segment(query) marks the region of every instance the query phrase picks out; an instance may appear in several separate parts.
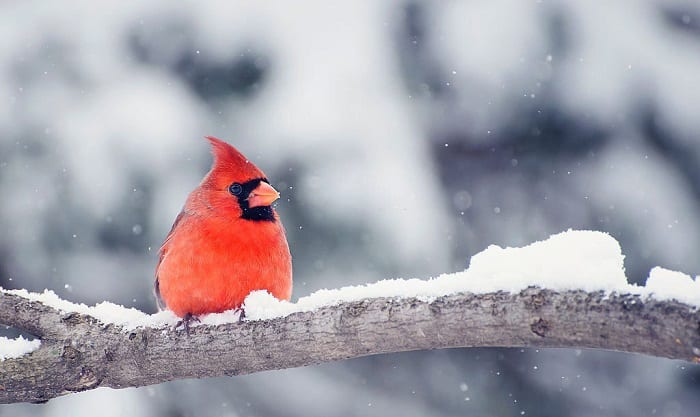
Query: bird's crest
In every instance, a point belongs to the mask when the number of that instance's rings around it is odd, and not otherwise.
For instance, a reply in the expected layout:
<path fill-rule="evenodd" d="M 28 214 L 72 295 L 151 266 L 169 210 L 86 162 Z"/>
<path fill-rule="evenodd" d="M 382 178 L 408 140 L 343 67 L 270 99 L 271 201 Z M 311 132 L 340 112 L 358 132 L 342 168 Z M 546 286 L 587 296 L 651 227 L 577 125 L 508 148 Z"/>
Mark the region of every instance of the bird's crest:
<path fill-rule="evenodd" d="M 226 181 L 235 180 L 241 182 L 252 179 L 263 178 L 265 177 L 264 173 L 235 148 L 231 145 L 213 136 L 207 136 L 206 139 L 211 143 L 214 160 L 210 174 L 205 178 L 205 182 L 219 181 L 217 180 L 224 177 Z M 220 185 L 228 186 L 228 183 Z"/>

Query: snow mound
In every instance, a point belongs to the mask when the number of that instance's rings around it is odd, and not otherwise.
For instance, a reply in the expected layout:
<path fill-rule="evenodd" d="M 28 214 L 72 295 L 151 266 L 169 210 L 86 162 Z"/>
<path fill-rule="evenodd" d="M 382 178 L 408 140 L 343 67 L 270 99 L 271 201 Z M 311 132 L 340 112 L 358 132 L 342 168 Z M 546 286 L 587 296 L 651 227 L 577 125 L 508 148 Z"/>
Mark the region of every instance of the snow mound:
<path fill-rule="evenodd" d="M 569 231 L 554 235 L 544 241 L 540 241 L 521 248 L 503 248 L 493 245 L 472 257 L 469 267 L 465 272 L 456 275 L 469 280 L 468 291 L 478 292 L 502 290 L 516 292 L 530 286 L 538 286 L 560 291 L 579 289 L 590 291 L 602 290 L 611 291 L 626 291 L 628 284 L 624 271 L 624 259 L 619 243 L 608 234 L 596 231 Z"/>
<path fill-rule="evenodd" d="M 40 302 L 63 312 L 75 312 L 90 315 L 96 318 L 100 321 L 106 324 L 113 324 L 121 327 L 126 331 L 130 331 L 140 327 L 164 327 L 168 325 L 174 325 L 178 319 L 171 311 L 162 311 L 153 315 L 149 315 L 141 311 L 134 308 L 127 308 L 123 306 L 108 302 L 102 302 L 91 307 L 81 303 L 74 303 L 59 298 L 57 294 L 50 290 L 45 290 L 41 293 L 32 293 L 23 289 L 15 290 L 6 290 L 0 289 L 3 292 L 20 296 L 27 299 Z"/>
<path fill-rule="evenodd" d="M 680 272 L 669 270 L 660 267 L 656 267 L 651 270 L 645 286 L 646 293 L 658 299 L 674 299 L 681 302 L 696 306 L 700 306 L 700 276 L 694 279 L 690 276 Z"/>
<path fill-rule="evenodd" d="M 4 337 L 0 337 L 0 362 L 6 359 L 16 358 L 32 352 L 40 347 L 41 342 L 37 339 L 29 340 L 21 336 L 17 337 L 19 338 L 11 339 Z"/>

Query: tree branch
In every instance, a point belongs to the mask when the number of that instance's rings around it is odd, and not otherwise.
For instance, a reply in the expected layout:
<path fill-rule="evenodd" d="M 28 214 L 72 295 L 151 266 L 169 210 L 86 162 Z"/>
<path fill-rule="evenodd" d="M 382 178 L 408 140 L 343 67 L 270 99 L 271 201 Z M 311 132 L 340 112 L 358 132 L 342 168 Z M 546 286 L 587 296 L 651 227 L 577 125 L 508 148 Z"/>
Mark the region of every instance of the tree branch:
<path fill-rule="evenodd" d="M 559 292 L 529 287 L 519 293 L 459 294 L 444 296 L 428 302 L 412 298 L 376 298 L 346 303 L 269 320 L 194 327 L 189 334 L 171 329 L 142 328 L 128 332 L 112 324 L 105 325 L 93 317 L 76 313 L 62 313 L 44 304 L 0 291 L 0 322 L 29 331 L 42 338 L 41 348 L 25 356 L 0 362 L 0 403 L 39 402 L 70 393 L 104 386 L 119 388 L 148 385 L 176 379 L 240 375 L 266 370 L 290 368 L 375 354 L 425 349 L 464 347 L 537 347 L 606 349 L 700 362 L 700 310 L 675 301 L 659 301 L 631 295 L 609 295 L 579 291 Z"/>

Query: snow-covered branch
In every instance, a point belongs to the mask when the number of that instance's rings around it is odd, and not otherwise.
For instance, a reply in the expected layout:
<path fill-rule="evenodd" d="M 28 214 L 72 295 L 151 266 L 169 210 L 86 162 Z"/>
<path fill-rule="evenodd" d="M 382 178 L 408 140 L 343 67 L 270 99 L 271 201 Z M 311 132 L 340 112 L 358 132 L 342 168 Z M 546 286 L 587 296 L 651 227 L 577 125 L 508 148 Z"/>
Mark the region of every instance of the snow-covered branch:
<path fill-rule="evenodd" d="M 629 284 L 624 273 L 623 257 L 618 242 L 601 232 L 569 231 L 522 248 L 501 248 L 493 245 L 472 258 L 468 270 L 427 280 L 386 280 L 366 285 L 318 291 L 293 303 L 277 300 L 262 290 L 251 293 L 245 300 L 246 319 L 241 322 L 235 312 L 208 315 L 188 333 L 174 329 L 177 318 L 167 311 L 152 315 L 104 302 L 92 307 L 64 301 L 48 290 L 41 294 L 0 289 L 0 323 L 37 335 L 41 342 L 0 338 L 0 403 L 44 401 L 62 395 L 103 386 L 118 388 L 148 385 L 176 379 L 246 374 L 265 370 L 282 369 L 375 354 L 413 350 L 464 347 L 538 347 L 606 349 L 700 362 L 700 281 L 682 273 L 654 268 L 644 287 Z"/>
<path fill-rule="evenodd" d="M 428 300 L 380 297 L 348 302 L 271 319 L 196 326 L 189 333 L 171 328 L 146 327 L 125 331 L 123 326 L 103 323 L 91 316 L 79 313 L 63 313 L 52 307 L 11 292 L 0 292 L 0 322 L 31 331 L 41 337 L 41 347 L 29 354 L 0 362 L 0 403 L 45 401 L 54 397 L 104 386 L 119 388 L 148 385 L 176 379 L 239 375 L 268 370 L 296 367 L 375 354 L 423 349 L 500 346 L 515 347 L 597 348 L 644 354 L 696 362 L 700 361 L 700 310 L 677 301 L 660 301 L 635 295 L 605 294 L 601 292 L 569 291 L 559 292 L 536 288 L 529 288 L 517 293 L 453 294 Z"/>

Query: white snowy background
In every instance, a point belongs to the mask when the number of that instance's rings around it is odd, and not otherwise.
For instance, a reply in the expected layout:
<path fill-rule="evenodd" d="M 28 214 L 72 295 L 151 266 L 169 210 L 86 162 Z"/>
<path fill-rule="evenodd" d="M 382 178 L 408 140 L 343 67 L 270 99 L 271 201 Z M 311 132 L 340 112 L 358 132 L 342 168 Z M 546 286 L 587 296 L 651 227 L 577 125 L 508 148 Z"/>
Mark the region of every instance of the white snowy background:
<path fill-rule="evenodd" d="M 204 134 L 228 139 L 257 163 L 284 194 L 279 206 L 295 261 L 295 300 L 316 290 L 398 277 L 422 277 L 465 269 L 470 257 L 491 244 L 519 246 L 569 228 L 603 230 L 622 244 L 627 276 L 641 285 L 655 264 L 697 275 L 700 263 L 700 4 L 693 0 L 585 1 L 455 1 L 247 2 L 95 2 L 68 0 L 58 3 L 30 1 L 0 3 L 0 287 L 53 290 L 64 299 L 92 304 L 105 300 L 154 312 L 151 288 L 157 250 L 187 195 L 211 163 Z M 17 405 L 0 407 L 0 416 L 89 416 L 98 408 L 108 415 L 316 416 L 387 415 L 695 416 L 700 406 L 700 369 L 680 362 L 604 352 L 563 350 L 471 349 L 397 354 L 243 377 L 173 382 L 153 387 L 115 391 L 104 389 L 53 400 L 45 405 Z"/>

